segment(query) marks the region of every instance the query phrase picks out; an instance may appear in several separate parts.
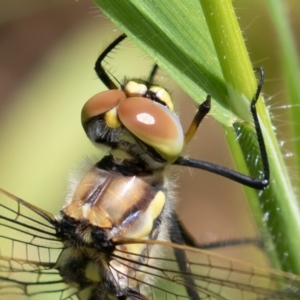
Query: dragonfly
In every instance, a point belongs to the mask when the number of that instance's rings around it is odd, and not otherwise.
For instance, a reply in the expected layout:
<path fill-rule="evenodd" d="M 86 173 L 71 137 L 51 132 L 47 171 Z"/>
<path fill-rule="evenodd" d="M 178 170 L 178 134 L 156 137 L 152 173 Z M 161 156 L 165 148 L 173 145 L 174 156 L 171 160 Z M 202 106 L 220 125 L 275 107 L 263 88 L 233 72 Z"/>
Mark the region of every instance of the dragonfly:
<path fill-rule="evenodd" d="M 172 99 L 166 89 L 153 82 L 158 66 L 154 66 L 147 80 L 130 79 L 118 87 L 116 78 L 102 66 L 105 58 L 127 37 L 123 34 L 110 44 L 97 59 L 95 69 L 100 80 L 107 86 L 108 90 L 97 94 L 87 101 L 82 110 L 81 121 L 87 136 L 95 144 L 108 146 L 109 152 L 83 175 L 68 197 L 58 217 L 19 198 L 0 188 L 0 300 L 44 299 L 61 300 L 102 300 L 107 299 L 124 300 L 177 299 L 243 300 L 266 299 L 300 299 L 300 278 L 294 275 L 275 270 L 261 268 L 184 244 L 184 238 L 175 217 L 172 172 L 173 165 L 186 166 L 207 170 L 256 189 L 263 189 L 269 185 L 269 172 L 268 159 L 255 106 L 263 86 L 264 70 L 259 68 L 260 78 L 250 107 L 253 118 L 263 164 L 263 178 L 254 178 L 212 163 L 181 156 L 183 148 L 193 137 L 199 125 L 210 109 L 210 94 L 199 107 L 188 129 L 185 133 L 175 113 Z"/>

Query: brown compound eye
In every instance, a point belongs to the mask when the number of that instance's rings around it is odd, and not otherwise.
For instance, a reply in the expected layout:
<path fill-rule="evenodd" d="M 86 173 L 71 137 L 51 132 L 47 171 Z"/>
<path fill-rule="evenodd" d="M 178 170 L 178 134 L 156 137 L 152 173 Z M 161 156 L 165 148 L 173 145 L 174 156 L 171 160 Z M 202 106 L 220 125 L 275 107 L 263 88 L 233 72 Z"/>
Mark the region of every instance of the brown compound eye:
<path fill-rule="evenodd" d="M 81 116 L 81 121 L 83 125 L 89 119 L 105 113 L 117 107 L 119 103 L 123 101 L 126 97 L 125 93 L 123 91 L 117 90 L 109 90 L 107 91 L 101 92 L 95 95 L 88 100 L 85 104 L 82 109 Z"/>
<path fill-rule="evenodd" d="M 181 153 L 184 145 L 184 134 L 180 123 L 176 116 L 165 106 L 153 101 L 140 97 L 130 97 L 118 105 L 118 116 L 122 124 L 131 132 L 146 144 L 154 149 L 165 159 L 170 163 L 173 163 Z"/>
<path fill-rule="evenodd" d="M 103 139 L 103 133 L 105 132 L 105 128 L 111 128 L 111 129 L 120 127 L 122 125 L 117 115 L 117 107 L 120 103 L 126 99 L 126 95 L 123 91 L 115 90 L 110 90 L 103 92 L 99 93 L 90 98 L 85 104 L 82 110 L 81 119 L 82 125 L 87 135 L 91 141 L 95 142 L 99 142 L 99 140 Z"/>

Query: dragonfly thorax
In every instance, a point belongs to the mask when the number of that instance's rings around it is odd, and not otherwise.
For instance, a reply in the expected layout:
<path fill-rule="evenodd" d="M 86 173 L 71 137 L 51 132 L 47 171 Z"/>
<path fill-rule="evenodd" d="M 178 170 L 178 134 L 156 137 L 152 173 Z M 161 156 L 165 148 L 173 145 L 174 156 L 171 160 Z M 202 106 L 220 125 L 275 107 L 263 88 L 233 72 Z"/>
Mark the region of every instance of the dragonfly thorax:
<path fill-rule="evenodd" d="M 108 156 L 101 160 L 98 164 L 91 168 L 78 185 L 71 199 L 69 199 L 63 208 L 62 213 L 70 218 L 82 223 L 86 223 L 97 228 L 101 228 L 105 234 L 106 238 L 110 239 L 116 236 L 122 236 L 130 238 L 153 238 L 152 233 L 156 229 L 154 225 L 156 220 L 159 219 L 165 205 L 166 199 L 165 179 L 163 171 L 149 171 L 145 170 L 138 165 L 137 166 L 125 164 L 119 165 L 113 162 L 114 156 Z M 91 242 L 94 237 L 89 226 L 86 230 L 83 224 L 83 231 L 78 234 L 83 241 Z M 73 227 L 80 228 L 78 224 Z"/>
<path fill-rule="evenodd" d="M 94 166 L 88 172 L 79 183 L 72 196 L 63 207 L 59 231 L 65 234 L 61 236 L 67 252 L 65 260 L 61 260 L 59 268 L 61 274 L 66 282 L 79 282 L 83 289 L 88 288 L 91 293 L 102 288 L 103 283 L 111 288 L 105 289 L 112 295 L 124 293 L 128 295 L 128 286 L 131 294 L 138 289 L 139 281 L 146 282 L 150 280 L 148 275 L 143 273 L 143 263 L 147 262 L 150 255 L 164 256 L 164 252 L 158 246 L 150 247 L 143 243 L 135 244 L 114 244 L 114 238 L 145 240 L 166 240 L 170 238 L 168 233 L 170 224 L 169 219 L 173 211 L 172 195 L 169 191 L 169 182 L 164 174 L 165 170 L 146 170 L 142 164 L 131 164 L 129 159 L 121 164 L 116 163 L 114 157 L 110 155 L 105 157 Z M 81 278 L 74 278 L 72 270 L 75 266 L 81 266 Z M 133 280 L 128 279 L 134 277 L 134 269 L 140 271 L 141 275 Z M 140 256 L 140 267 L 133 261 Z"/>

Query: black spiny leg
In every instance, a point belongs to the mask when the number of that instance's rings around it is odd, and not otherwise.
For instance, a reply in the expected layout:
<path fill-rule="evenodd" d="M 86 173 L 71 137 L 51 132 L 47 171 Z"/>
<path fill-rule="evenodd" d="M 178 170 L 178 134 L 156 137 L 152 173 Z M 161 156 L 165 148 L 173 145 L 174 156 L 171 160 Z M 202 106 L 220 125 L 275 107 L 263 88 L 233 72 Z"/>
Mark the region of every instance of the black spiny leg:
<path fill-rule="evenodd" d="M 192 158 L 179 157 L 174 164 L 196 168 L 205 170 L 219 175 L 225 177 L 234 181 L 253 188 L 258 189 L 262 189 L 266 188 L 269 184 L 270 174 L 269 167 L 268 158 L 264 141 L 256 109 L 256 104 L 259 98 L 263 84 L 264 78 L 264 72 L 263 68 L 259 68 L 254 70 L 258 70 L 260 74 L 260 78 L 258 83 L 256 92 L 251 102 L 250 108 L 251 112 L 254 122 L 259 147 L 263 165 L 263 173 L 264 175 L 262 179 L 254 178 L 250 176 L 242 174 L 238 172 L 219 165 L 204 161 L 200 160 L 190 159 Z"/>
<path fill-rule="evenodd" d="M 111 51 L 127 37 L 125 34 L 123 34 L 120 36 L 109 45 L 102 53 L 98 58 L 95 64 L 95 70 L 100 80 L 106 85 L 108 89 L 118 89 L 118 88 L 115 83 L 111 80 L 107 73 L 107 71 L 103 68 L 102 63 L 102 62 Z"/>

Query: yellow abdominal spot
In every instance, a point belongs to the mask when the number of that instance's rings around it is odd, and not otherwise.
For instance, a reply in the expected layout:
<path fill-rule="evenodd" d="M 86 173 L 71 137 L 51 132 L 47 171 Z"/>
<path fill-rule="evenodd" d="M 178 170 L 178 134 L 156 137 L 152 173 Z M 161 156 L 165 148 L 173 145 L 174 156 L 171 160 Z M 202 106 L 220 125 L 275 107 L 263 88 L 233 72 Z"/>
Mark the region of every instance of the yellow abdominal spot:
<path fill-rule="evenodd" d="M 131 259 L 135 259 L 137 257 L 134 254 L 139 255 L 143 252 L 146 247 L 146 244 L 140 243 L 138 244 L 127 244 L 126 247 L 126 251 L 129 253 L 133 254 L 133 255 L 128 254 Z"/>
<path fill-rule="evenodd" d="M 156 218 L 160 215 L 165 204 L 165 195 L 162 191 L 158 191 L 155 196 L 149 205 L 146 211 L 144 211 L 143 215 L 142 213 L 138 221 L 136 221 L 134 225 L 130 228 L 128 230 L 126 233 L 126 237 L 131 238 L 135 238 L 139 239 L 148 238 L 149 233 L 153 230 L 153 223 Z"/>
<path fill-rule="evenodd" d="M 91 261 L 87 263 L 85 270 L 85 277 L 88 279 L 92 280 L 94 282 L 101 282 L 102 280 L 99 274 L 99 270 L 97 265 L 93 262 Z"/>

